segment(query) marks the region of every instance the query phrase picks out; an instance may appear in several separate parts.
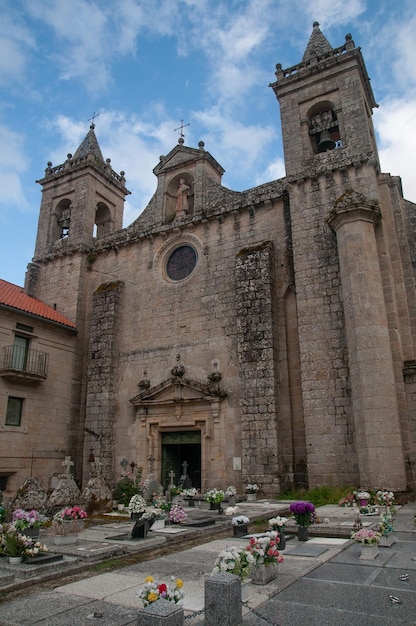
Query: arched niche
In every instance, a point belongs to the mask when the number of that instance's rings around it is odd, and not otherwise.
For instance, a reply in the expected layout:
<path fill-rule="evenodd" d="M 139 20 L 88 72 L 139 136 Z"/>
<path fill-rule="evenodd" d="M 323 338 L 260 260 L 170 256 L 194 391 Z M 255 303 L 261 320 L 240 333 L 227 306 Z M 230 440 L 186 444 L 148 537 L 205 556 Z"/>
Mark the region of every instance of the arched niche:
<path fill-rule="evenodd" d="M 95 214 L 95 218 L 94 237 L 100 237 L 109 234 L 113 231 L 113 221 L 110 209 L 108 207 L 104 202 L 98 202 Z"/>
<path fill-rule="evenodd" d="M 333 103 L 327 100 L 315 104 L 309 110 L 307 115 L 309 124 L 309 132 L 311 140 L 313 153 L 316 154 L 340 147 L 341 141 L 338 118 Z"/>
<path fill-rule="evenodd" d="M 63 199 L 61 199 L 55 208 L 55 221 L 53 227 L 53 232 L 52 234 L 53 240 L 62 239 L 68 238 L 70 230 L 71 212 L 71 201 L 68 197 Z"/>
<path fill-rule="evenodd" d="M 194 177 L 188 172 L 183 172 L 174 176 L 169 182 L 165 191 L 164 214 L 164 219 L 165 223 L 171 223 L 176 217 L 181 219 L 194 213 Z"/>

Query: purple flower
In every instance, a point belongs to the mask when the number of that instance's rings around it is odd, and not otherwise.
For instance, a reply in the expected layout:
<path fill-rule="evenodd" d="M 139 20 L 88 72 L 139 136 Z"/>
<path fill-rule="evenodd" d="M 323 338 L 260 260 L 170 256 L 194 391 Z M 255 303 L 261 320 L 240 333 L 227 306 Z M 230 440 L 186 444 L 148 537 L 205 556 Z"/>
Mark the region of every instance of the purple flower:
<path fill-rule="evenodd" d="M 295 518 L 296 522 L 299 526 L 308 526 L 316 520 L 313 519 L 314 515 L 315 509 L 314 505 L 310 502 L 306 501 L 297 501 L 290 504 L 290 510 L 293 514 Z"/>

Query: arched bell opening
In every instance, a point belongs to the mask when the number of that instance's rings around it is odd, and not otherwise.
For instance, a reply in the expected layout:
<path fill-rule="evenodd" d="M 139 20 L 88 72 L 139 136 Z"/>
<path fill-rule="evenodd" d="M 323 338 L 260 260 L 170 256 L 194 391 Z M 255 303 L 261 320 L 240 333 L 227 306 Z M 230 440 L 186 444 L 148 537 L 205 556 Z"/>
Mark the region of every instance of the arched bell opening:
<path fill-rule="evenodd" d="M 312 144 L 312 149 L 314 154 L 326 152 L 334 149 L 342 145 L 338 119 L 334 106 L 330 101 L 324 101 L 314 105 L 308 112 L 309 132 Z"/>
<path fill-rule="evenodd" d="M 55 209 L 55 214 L 56 220 L 54 225 L 53 240 L 62 239 L 67 239 L 69 235 L 70 230 L 71 212 L 71 203 L 70 199 L 67 198 L 60 200 Z"/>

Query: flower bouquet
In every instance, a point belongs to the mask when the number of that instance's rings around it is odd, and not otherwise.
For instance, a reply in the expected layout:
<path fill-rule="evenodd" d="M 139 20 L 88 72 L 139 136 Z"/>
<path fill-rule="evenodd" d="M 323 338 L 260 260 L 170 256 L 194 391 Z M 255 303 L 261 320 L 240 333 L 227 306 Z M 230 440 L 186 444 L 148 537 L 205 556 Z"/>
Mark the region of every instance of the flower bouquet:
<path fill-rule="evenodd" d="M 278 551 L 279 537 L 276 531 L 265 532 L 264 536 L 258 537 L 251 537 L 248 545 L 245 550 L 253 556 L 255 565 L 269 565 L 279 563 L 283 561 L 283 558 Z"/>
<path fill-rule="evenodd" d="M 351 534 L 351 537 L 354 541 L 363 545 L 371 545 L 378 544 L 380 540 L 381 533 L 370 529 L 363 528 L 358 531 Z"/>
<path fill-rule="evenodd" d="M 241 515 L 240 516 L 236 516 L 232 518 L 232 524 L 233 526 L 246 525 L 249 523 L 249 519 L 247 516 Z"/>
<path fill-rule="evenodd" d="M 225 496 L 224 491 L 222 490 L 217 489 L 213 489 L 208 491 L 205 495 L 205 499 L 211 504 L 219 504 L 224 500 Z"/>
<path fill-rule="evenodd" d="M 339 500 L 338 503 L 339 506 L 348 507 L 353 507 L 356 503 L 356 498 L 355 493 L 348 493 L 348 494 Z"/>
<path fill-rule="evenodd" d="M 305 501 L 295 501 L 290 504 L 290 512 L 292 513 L 297 525 L 301 527 L 306 527 L 310 526 L 313 522 L 315 510 L 315 506 L 311 502 Z"/>
<path fill-rule="evenodd" d="M 180 603 L 184 596 L 183 587 L 183 582 L 180 578 L 175 579 L 172 575 L 170 585 L 156 581 L 152 576 L 145 577 L 145 584 L 139 592 L 139 596 L 143 603 L 144 607 L 160 599 L 164 599 L 177 604 Z"/>
<path fill-rule="evenodd" d="M 14 524 L 18 531 L 24 531 L 30 529 L 38 529 L 43 523 L 47 521 L 47 517 L 34 510 L 27 511 L 22 509 L 15 509 L 12 514 L 12 520 Z"/>
<path fill-rule="evenodd" d="M 68 535 L 77 534 L 83 527 L 83 523 L 88 514 L 85 511 L 79 507 L 75 506 L 73 507 L 66 507 L 56 513 L 52 519 L 52 526 L 56 535 Z"/>
<path fill-rule="evenodd" d="M 189 498 L 193 498 L 198 494 L 198 490 L 195 488 L 188 488 L 182 491 L 183 495 L 183 496 Z"/>
<path fill-rule="evenodd" d="M 388 507 L 393 506 L 395 498 L 394 492 L 388 491 L 378 490 L 374 496 L 375 504 L 379 506 L 384 506 Z"/>
<path fill-rule="evenodd" d="M 254 564 L 255 560 L 253 555 L 242 548 L 227 547 L 220 552 L 214 563 L 214 567 L 212 571 L 212 574 L 223 572 L 227 572 L 238 576 L 243 580 L 249 577 L 251 566 Z"/>
<path fill-rule="evenodd" d="M 259 490 L 259 486 L 256 484 L 247 484 L 246 488 L 246 492 L 249 494 L 256 494 Z"/>
<path fill-rule="evenodd" d="M 172 496 L 178 496 L 182 494 L 183 493 L 183 489 L 180 485 L 176 486 L 175 485 L 171 485 L 170 487 L 169 485 L 169 490 Z"/>
<path fill-rule="evenodd" d="M 237 490 L 235 486 L 231 485 L 232 486 L 228 486 L 225 492 L 225 496 L 229 497 L 232 496 L 236 496 L 237 494 Z"/>
<path fill-rule="evenodd" d="M 129 502 L 128 506 L 128 510 L 131 515 L 136 514 L 144 513 L 146 509 L 146 502 L 142 495 L 136 494 L 134 495 L 133 495 Z"/>
<path fill-rule="evenodd" d="M 285 531 L 285 526 L 289 518 L 277 516 L 268 520 L 268 524 L 270 529 L 282 533 Z"/>
<path fill-rule="evenodd" d="M 0 524 L 0 553 L 10 557 L 17 557 L 28 558 L 36 556 L 41 552 L 47 552 L 47 546 L 38 542 L 23 534 L 15 527 L 14 522 L 3 526 Z"/>
<path fill-rule="evenodd" d="M 174 503 L 170 509 L 169 514 L 169 521 L 172 523 L 180 523 L 186 520 L 188 516 L 186 512 L 183 508 L 183 507 L 178 504 Z"/>

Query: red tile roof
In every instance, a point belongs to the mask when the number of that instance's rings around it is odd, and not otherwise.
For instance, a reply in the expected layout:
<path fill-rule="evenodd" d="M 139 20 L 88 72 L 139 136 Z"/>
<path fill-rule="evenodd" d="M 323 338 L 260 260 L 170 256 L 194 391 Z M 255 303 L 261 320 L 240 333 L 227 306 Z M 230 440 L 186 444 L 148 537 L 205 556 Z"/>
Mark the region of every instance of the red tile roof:
<path fill-rule="evenodd" d="M 24 292 L 23 288 L 8 282 L 0 279 L 0 306 L 5 306 L 60 324 L 75 330 L 77 326 L 71 321 L 62 315 L 57 311 L 36 298 L 29 296 Z"/>

